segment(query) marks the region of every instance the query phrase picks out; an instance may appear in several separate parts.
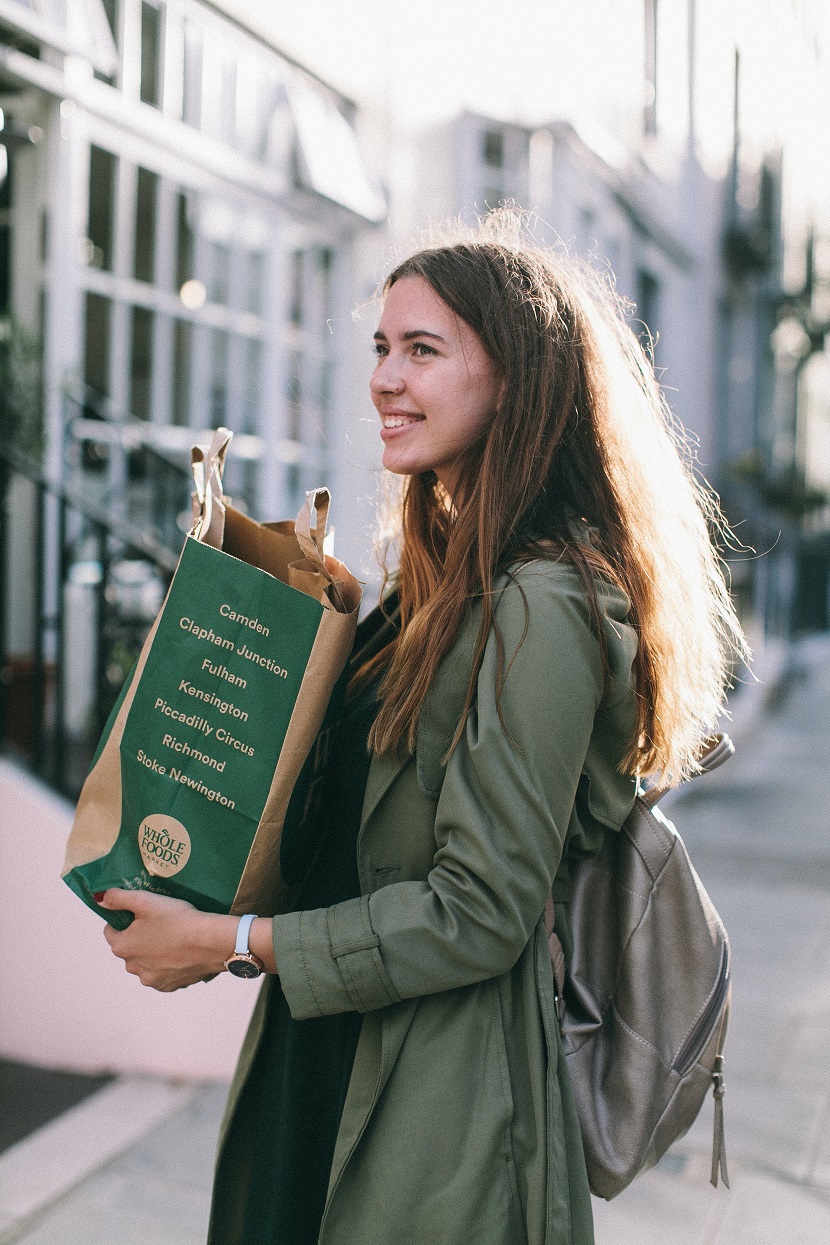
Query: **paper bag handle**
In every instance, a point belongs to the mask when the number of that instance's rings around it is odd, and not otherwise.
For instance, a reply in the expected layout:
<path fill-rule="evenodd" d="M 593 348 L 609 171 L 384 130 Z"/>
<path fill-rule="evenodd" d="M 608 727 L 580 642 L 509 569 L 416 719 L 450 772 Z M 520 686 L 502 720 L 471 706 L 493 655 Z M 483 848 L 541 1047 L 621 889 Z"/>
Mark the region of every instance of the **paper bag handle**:
<path fill-rule="evenodd" d="M 194 446 L 191 452 L 191 463 L 195 487 L 192 497 L 193 523 L 191 534 L 195 539 L 221 550 L 224 531 L 225 509 L 226 498 L 223 491 L 222 480 L 226 452 L 234 433 L 220 426 L 214 433 L 207 451 L 200 446 Z"/>
<path fill-rule="evenodd" d="M 297 517 L 295 524 L 295 536 L 306 558 L 310 560 L 329 583 L 331 596 L 338 609 L 346 613 L 346 607 L 338 587 L 326 564 L 324 552 L 324 544 L 330 500 L 329 490 L 323 486 L 306 492 L 306 500 Z M 316 516 L 315 527 L 311 527 L 312 511 Z"/>

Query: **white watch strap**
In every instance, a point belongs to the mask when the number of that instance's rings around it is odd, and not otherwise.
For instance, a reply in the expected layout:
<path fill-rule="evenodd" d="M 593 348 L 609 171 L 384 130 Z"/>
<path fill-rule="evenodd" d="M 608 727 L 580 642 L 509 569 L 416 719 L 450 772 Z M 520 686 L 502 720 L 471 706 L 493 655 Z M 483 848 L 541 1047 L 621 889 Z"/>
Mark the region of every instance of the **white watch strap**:
<path fill-rule="evenodd" d="M 256 918 L 256 914 L 246 914 L 241 917 L 239 923 L 237 931 L 236 944 L 234 950 L 234 955 L 246 955 L 250 954 L 249 943 L 249 934 L 252 923 Z"/>

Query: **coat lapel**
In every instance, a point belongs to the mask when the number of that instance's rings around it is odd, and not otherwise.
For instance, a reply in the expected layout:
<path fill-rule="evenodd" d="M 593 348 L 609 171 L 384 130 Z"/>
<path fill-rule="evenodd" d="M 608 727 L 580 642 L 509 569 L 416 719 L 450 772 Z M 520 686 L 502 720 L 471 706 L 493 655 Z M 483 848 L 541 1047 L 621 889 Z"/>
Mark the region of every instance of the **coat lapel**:
<path fill-rule="evenodd" d="M 403 768 L 411 758 L 403 748 L 396 755 L 373 756 L 370 765 L 363 805 L 361 827 L 365 826 L 385 794 Z"/>
<path fill-rule="evenodd" d="M 422 791 L 432 798 L 437 798 L 442 787 L 445 766 L 443 760 L 449 748 L 463 709 L 470 675 L 470 668 L 477 630 L 477 619 L 471 615 L 466 620 L 453 647 L 440 664 L 432 686 L 425 700 L 418 726 L 416 752 L 418 783 Z M 363 807 L 361 826 L 366 824 L 401 771 L 412 758 L 405 748 L 400 748 L 395 755 L 372 756 Z"/>

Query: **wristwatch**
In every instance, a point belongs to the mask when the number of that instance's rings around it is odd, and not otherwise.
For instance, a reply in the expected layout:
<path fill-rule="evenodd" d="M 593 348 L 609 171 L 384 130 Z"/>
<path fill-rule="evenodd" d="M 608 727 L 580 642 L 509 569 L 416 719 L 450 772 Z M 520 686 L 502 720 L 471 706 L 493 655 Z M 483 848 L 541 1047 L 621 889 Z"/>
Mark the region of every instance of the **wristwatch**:
<path fill-rule="evenodd" d="M 255 914 L 247 914 L 240 918 L 237 933 L 236 943 L 233 954 L 225 961 L 224 966 L 227 971 L 233 975 L 242 978 L 256 978 L 264 972 L 263 963 L 249 951 L 249 934 L 251 925 L 256 918 Z"/>

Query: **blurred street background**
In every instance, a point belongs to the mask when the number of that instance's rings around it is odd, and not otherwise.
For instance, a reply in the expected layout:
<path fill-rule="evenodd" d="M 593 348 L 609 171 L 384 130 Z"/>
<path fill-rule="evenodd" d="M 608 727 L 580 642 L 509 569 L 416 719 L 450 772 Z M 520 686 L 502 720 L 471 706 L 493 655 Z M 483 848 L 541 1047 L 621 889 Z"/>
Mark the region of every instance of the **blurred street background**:
<path fill-rule="evenodd" d="M 261 520 L 295 515 L 308 487 L 330 485 L 338 555 L 377 593 L 372 537 L 381 450 L 367 390 L 378 281 L 435 223 L 454 215 L 470 221 L 508 199 L 536 215 L 536 233 L 610 271 L 652 356 L 672 408 L 695 442 L 699 470 L 716 488 L 738 540 L 724 551 L 736 603 L 755 652 L 755 677 L 739 670 L 730 703 L 738 757 L 676 798 L 671 808 L 731 934 L 735 955 L 735 1004 L 728 1051 L 727 1123 L 732 1192 L 707 1186 L 711 1107 L 658 1168 L 597 1214 L 598 1245 L 799 1243 L 830 1240 L 830 355 L 830 8 L 821 0 L 516 0 L 510 6 L 455 0 L 427 13 L 380 0 L 345 5 L 333 0 L 0 0 L 0 1244 L 202 1242 L 213 1148 L 223 1098 L 257 986 L 225 979 L 169 997 L 142 990 L 110 956 L 97 922 L 58 879 L 73 806 L 104 723 L 163 598 L 189 521 L 188 450 L 221 423 L 235 430 L 225 481 L 236 504 Z"/>

